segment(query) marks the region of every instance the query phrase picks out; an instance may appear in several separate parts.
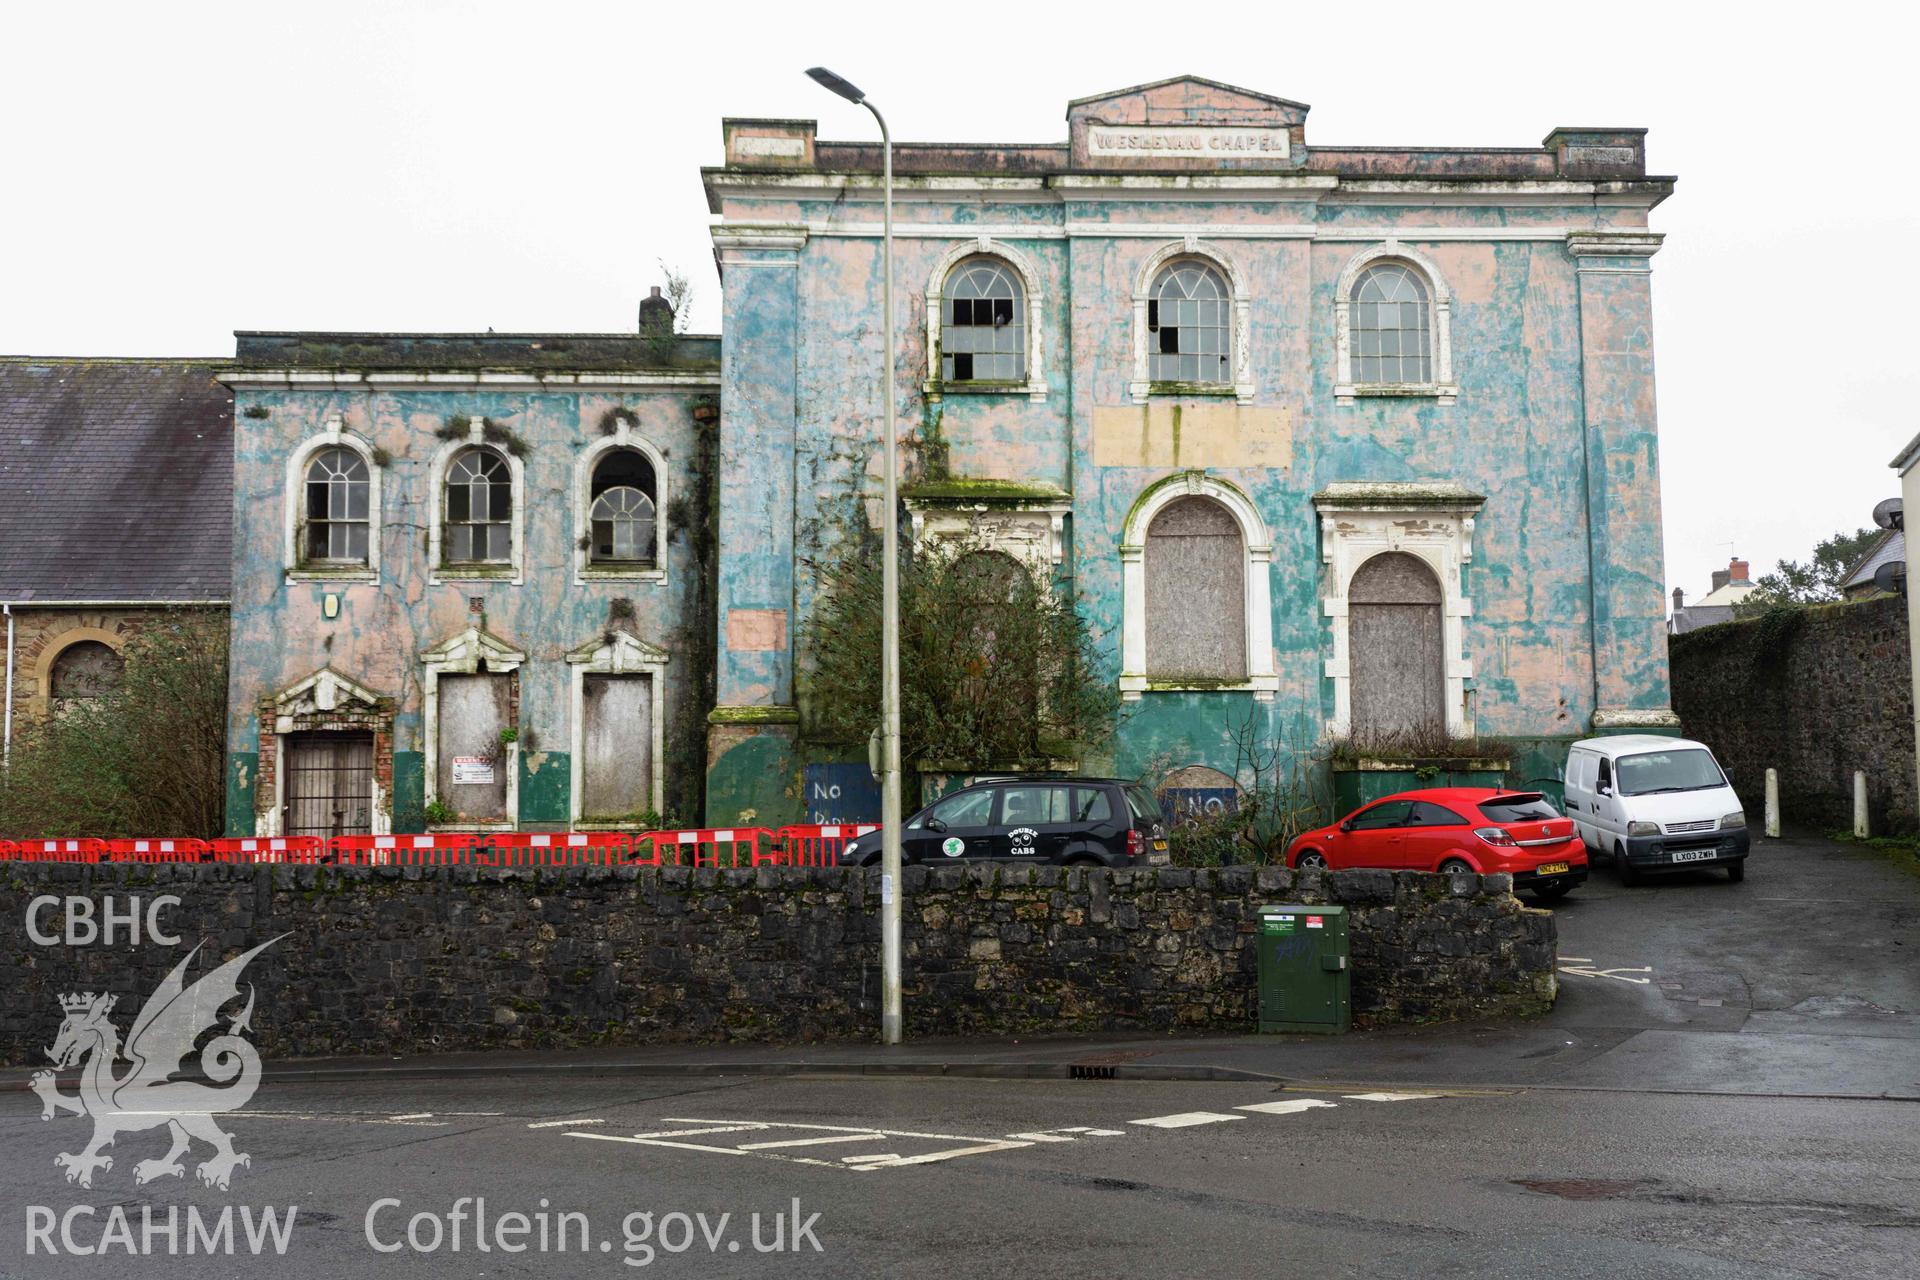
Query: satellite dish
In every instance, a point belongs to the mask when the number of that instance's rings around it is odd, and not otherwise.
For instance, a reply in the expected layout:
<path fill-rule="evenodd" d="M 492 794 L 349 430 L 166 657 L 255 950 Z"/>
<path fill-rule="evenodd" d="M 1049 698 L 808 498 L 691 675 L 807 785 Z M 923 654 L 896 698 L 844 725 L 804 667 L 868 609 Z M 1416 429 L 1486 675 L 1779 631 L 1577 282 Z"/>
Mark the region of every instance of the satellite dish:
<path fill-rule="evenodd" d="M 1879 591 L 1905 596 L 1906 568 L 1904 561 L 1891 561 L 1880 566 L 1875 572 L 1872 580 L 1874 585 Z"/>
<path fill-rule="evenodd" d="M 1876 525 L 1883 529 L 1903 529 L 1903 503 L 1900 497 L 1892 497 L 1884 500 L 1877 504 L 1873 511 L 1873 518 Z"/>

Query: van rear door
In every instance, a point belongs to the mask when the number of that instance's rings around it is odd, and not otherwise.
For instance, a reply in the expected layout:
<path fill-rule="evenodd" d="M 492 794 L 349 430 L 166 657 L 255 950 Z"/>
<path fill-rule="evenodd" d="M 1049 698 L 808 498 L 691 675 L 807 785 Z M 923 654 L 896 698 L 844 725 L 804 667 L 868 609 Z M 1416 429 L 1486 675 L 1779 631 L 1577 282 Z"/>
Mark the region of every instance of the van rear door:
<path fill-rule="evenodd" d="M 1132 818 L 1132 830 L 1138 834 L 1138 845 L 1142 852 L 1142 861 L 1149 863 L 1166 863 L 1170 858 L 1165 822 L 1156 796 L 1151 790 L 1139 784 L 1129 784 L 1124 789 Z"/>

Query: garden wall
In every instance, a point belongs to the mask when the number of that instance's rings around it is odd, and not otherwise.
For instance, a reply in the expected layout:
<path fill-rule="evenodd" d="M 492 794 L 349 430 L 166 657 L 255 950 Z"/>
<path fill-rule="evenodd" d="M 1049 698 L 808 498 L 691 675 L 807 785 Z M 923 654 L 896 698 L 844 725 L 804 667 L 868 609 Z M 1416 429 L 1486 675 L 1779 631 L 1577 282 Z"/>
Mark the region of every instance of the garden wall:
<path fill-rule="evenodd" d="M 0 864 L 0 914 L 11 934 L 0 963 L 0 1059 L 38 1063 L 60 1024 L 59 994 L 102 989 L 121 994 L 113 1019 L 124 1033 L 140 1005 L 196 942 L 225 957 L 285 933 L 245 971 L 256 990 L 255 1039 L 265 1057 L 732 1040 L 795 1041 L 875 1035 L 879 992 L 877 873 L 841 869 L 599 870 L 562 874 L 471 869 Z M 984 864 L 906 870 L 905 1006 L 913 1035 L 1129 1030 L 1253 1030 L 1255 907 L 1271 902 L 1344 903 L 1350 908 L 1355 1015 L 1371 1022 L 1544 1012 L 1555 996 L 1553 916 L 1525 908 L 1507 891 L 1508 878 L 1357 871 L 1295 876 L 1283 867 L 1117 871 Z M 37 946 L 24 927 L 35 896 L 113 898 L 116 912 L 167 893 L 182 900 L 159 917 L 179 945 Z M 60 908 L 40 912 L 40 931 L 60 930 Z"/>
<path fill-rule="evenodd" d="M 1769 766 L 1779 771 L 1783 817 L 1788 824 L 1851 825 L 1853 771 L 1864 770 L 1868 776 L 1870 815 L 1876 832 L 1913 829 L 1915 822 L 1915 726 L 1908 652 L 1909 626 L 1904 599 L 1890 597 L 1773 613 L 1671 637 L 1672 704 L 1687 736 L 1706 742 L 1728 769 L 1752 819 L 1757 823 L 1763 800 L 1764 772 Z"/>

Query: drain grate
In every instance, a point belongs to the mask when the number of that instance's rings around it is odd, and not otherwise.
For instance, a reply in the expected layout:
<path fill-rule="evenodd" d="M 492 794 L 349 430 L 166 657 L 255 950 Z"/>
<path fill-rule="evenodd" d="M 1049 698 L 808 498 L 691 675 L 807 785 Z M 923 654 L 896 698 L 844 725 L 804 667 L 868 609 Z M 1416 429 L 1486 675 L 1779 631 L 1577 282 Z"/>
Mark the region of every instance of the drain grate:
<path fill-rule="evenodd" d="M 1116 1078 L 1117 1066 L 1105 1065 L 1069 1064 L 1069 1078 L 1075 1080 L 1112 1080 Z"/>

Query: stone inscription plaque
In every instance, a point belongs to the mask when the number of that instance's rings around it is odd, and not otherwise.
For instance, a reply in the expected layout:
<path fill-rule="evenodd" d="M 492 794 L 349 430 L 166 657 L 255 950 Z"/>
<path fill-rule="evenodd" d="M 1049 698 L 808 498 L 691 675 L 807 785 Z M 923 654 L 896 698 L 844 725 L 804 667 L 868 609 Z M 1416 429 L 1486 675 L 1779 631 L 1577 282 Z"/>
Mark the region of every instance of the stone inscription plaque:
<path fill-rule="evenodd" d="M 1125 126 L 1092 125 L 1088 132 L 1088 155 L 1100 157 L 1123 158 L 1157 157 L 1199 159 L 1261 158 L 1286 159 L 1290 153 L 1290 136 L 1287 127 L 1257 126 Z"/>

